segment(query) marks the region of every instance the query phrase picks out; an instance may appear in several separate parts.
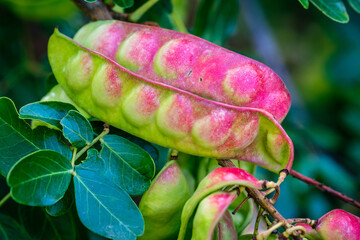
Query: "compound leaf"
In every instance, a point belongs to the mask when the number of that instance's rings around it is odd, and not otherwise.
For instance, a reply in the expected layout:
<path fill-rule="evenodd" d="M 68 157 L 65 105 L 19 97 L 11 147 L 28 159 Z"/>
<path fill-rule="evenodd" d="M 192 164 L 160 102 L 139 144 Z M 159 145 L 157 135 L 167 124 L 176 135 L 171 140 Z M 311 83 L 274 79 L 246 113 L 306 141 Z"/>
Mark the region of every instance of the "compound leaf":
<path fill-rule="evenodd" d="M 11 187 L 11 194 L 13 199 L 19 203 L 34 206 L 48 206 L 54 204 L 63 197 L 70 183 L 72 167 L 69 161 L 64 156 L 57 152 L 50 150 L 40 150 L 26 156 L 15 164 L 10 171 L 7 180 L 8 185 Z"/>
<path fill-rule="evenodd" d="M 73 110 L 70 110 L 66 116 L 60 121 L 60 123 L 63 127 L 63 135 L 64 135 L 66 139 L 68 139 L 71 144 L 77 148 L 80 148 L 90 143 L 93 139 L 94 133 L 91 125 L 87 119 L 78 112 Z"/>

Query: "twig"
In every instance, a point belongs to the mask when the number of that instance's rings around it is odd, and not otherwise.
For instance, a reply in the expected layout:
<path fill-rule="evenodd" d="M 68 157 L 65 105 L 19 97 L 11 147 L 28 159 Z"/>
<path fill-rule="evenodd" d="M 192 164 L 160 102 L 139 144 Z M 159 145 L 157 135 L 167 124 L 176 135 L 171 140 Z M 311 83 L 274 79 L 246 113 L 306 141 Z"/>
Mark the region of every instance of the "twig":
<path fill-rule="evenodd" d="M 360 208 L 360 203 L 349 197 L 345 195 L 344 194 L 334 190 L 331 188 L 315 180 L 305 176 L 293 170 L 291 170 L 290 173 L 292 176 L 308 184 L 316 187 L 323 191 L 333 195 L 342 200 L 359 208 Z"/>
<path fill-rule="evenodd" d="M 257 236 L 256 237 L 257 240 L 259 240 L 266 239 L 271 233 L 279 228 L 285 223 L 281 222 L 275 224 L 267 230 L 263 232 Z"/>
<path fill-rule="evenodd" d="M 109 20 L 114 19 L 115 16 L 116 18 L 117 19 L 121 20 L 125 20 L 129 19 L 127 14 L 122 14 L 114 12 L 108 9 L 106 5 L 101 1 L 92 2 L 92 3 L 84 1 L 85 0 L 72 0 L 78 7 L 80 9 L 93 20 Z"/>
<path fill-rule="evenodd" d="M 232 213 L 234 216 L 236 213 L 243 205 L 250 197 L 248 195 L 240 204 Z"/>
<path fill-rule="evenodd" d="M 305 223 L 313 227 L 314 226 L 316 226 L 317 222 L 317 220 L 312 220 L 308 218 L 294 218 L 292 219 L 286 219 L 288 220 L 290 224 L 301 223 Z"/>
<path fill-rule="evenodd" d="M 248 193 L 260 206 L 262 208 L 274 219 L 275 219 L 279 222 L 284 222 L 284 225 L 285 229 L 291 228 L 292 226 L 275 208 L 271 203 L 269 199 L 266 198 L 259 190 L 255 189 L 245 188 Z M 230 160 L 224 159 L 218 159 L 218 164 L 223 167 L 236 167 Z M 298 232 L 294 232 L 294 239 L 299 239 L 297 235 L 299 234 Z"/>
<path fill-rule="evenodd" d="M 75 157 L 75 161 L 84 153 L 90 148 L 98 141 L 103 137 L 108 134 L 110 130 L 109 131 L 109 126 L 108 124 L 104 124 L 104 129 L 102 133 L 95 138 L 92 142 L 88 144 L 84 147 L 77 153 Z"/>
<path fill-rule="evenodd" d="M 7 195 L 0 200 L 0 207 L 9 199 L 11 198 L 11 194 L 10 191 Z"/>
<path fill-rule="evenodd" d="M 256 236 L 258 234 L 258 230 L 262 214 L 263 214 L 264 210 L 264 209 L 260 207 L 260 209 L 259 209 L 257 217 L 255 223 L 253 235 Z"/>

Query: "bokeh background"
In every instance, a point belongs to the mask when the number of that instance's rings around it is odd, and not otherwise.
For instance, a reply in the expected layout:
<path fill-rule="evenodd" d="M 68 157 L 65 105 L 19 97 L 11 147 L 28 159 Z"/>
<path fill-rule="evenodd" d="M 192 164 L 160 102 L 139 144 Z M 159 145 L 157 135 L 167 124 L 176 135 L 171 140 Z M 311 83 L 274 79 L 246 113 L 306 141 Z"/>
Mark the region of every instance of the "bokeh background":
<path fill-rule="evenodd" d="M 293 140 L 295 148 L 295 156 L 294 169 L 360 201 L 360 25 L 360 16 L 345 3 L 350 17 L 349 23 L 345 24 L 338 23 L 328 18 L 313 6 L 306 11 L 297 0 L 268 1 L 264 0 L 213 0 L 201 1 L 161 0 L 142 17 L 139 22 L 154 21 L 163 27 L 178 30 L 183 27 L 179 19 L 184 23 L 189 32 L 232 50 L 260 61 L 271 67 L 282 77 L 292 96 L 293 101 L 291 109 L 283 124 L 284 128 Z M 18 108 L 28 103 L 37 101 L 44 95 L 52 84 L 48 77 L 51 71 L 47 58 L 47 42 L 55 27 L 59 27 L 65 35 L 72 36 L 84 24 L 90 21 L 70 0 L 0 0 L 0 96 L 10 97 Z M 341 208 L 360 216 L 360 211 L 352 206 L 301 182 L 289 176 L 281 186 L 281 195 L 276 205 L 281 214 L 288 218 L 301 217 L 317 218 L 334 208 Z M 257 168 L 257 177 L 275 180 L 276 176 Z M 145 1 L 134 1 L 139 5 Z"/>

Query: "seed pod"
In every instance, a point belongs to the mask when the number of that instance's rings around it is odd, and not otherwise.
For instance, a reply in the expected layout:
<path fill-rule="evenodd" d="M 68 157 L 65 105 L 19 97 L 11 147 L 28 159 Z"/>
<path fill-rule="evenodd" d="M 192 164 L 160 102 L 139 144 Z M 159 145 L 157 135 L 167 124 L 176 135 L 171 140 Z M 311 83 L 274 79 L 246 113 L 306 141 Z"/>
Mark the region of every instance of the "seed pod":
<path fill-rule="evenodd" d="M 231 186 L 236 186 L 234 185 L 249 187 L 247 188 L 261 189 L 264 181 L 258 180 L 244 170 L 237 168 L 217 168 L 205 177 L 199 184 L 196 190 L 190 199 L 186 203 L 182 211 L 181 220 L 181 225 L 178 237 L 178 240 L 184 239 L 189 219 L 192 215 L 196 207 L 203 198 L 212 193 L 219 190 L 224 187 Z"/>
<path fill-rule="evenodd" d="M 190 191 L 185 177 L 182 173 L 178 165 L 175 161 L 169 161 L 164 167 L 153 181 L 149 189 L 145 193 L 140 201 L 139 208 L 144 218 L 145 226 L 145 233 L 138 239 L 147 240 L 153 240 L 170 239 L 176 235 L 180 227 L 180 221 L 181 211 L 185 203 L 190 196 Z"/>
<path fill-rule="evenodd" d="M 326 214 L 320 218 L 316 227 L 316 230 L 319 234 L 322 239 L 329 240 L 358 240 L 360 236 L 360 218 L 343 210 L 339 209 L 335 209 Z"/>
<path fill-rule="evenodd" d="M 164 83 L 212 100 L 224 103 L 243 107 L 260 108 L 270 113 L 280 122 L 285 118 L 290 106 L 290 96 L 281 79 L 268 67 L 258 62 L 220 47 L 195 36 L 155 27 L 116 21 L 102 21 L 89 23 L 80 29 L 74 38 L 76 42 L 105 56 L 117 62 L 124 67 L 148 79 Z"/>
<path fill-rule="evenodd" d="M 216 233 L 216 240 L 237 240 L 238 238 L 238 234 L 236 229 L 234 225 L 233 219 L 229 211 L 225 211 L 224 215 L 222 217 L 219 222 L 217 226 Z"/>
<path fill-rule="evenodd" d="M 215 228 L 218 223 L 227 210 L 227 207 L 234 201 L 237 196 L 236 191 L 230 192 L 224 192 L 220 191 L 212 194 L 202 200 L 199 205 L 196 212 L 193 223 L 193 229 L 192 240 L 209 240 L 213 239 L 213 236 Z M 233 229 L 235 232 L 235 239 L 237 239 L 237 235 L 234 227 Z M 230 219 L 232 223 L 232 220 L 230 215 Z"/>
<path fill-rule="evenodd" d="M 166 84 L 153 81 L 130 71 L 105 56 L 79 45 L 56 30 L 49 41 L 49 58 L 55 77 L 72 100 L 91 115 L 107 123 L 148 141 L 193 155 L 220 158 L 240 159 L 252 162 L 277 173 L 284 168 L 291 169 L 293 157 L 293 146 L 290 139 L 272 115 L 265 111 L 260 109 L 232 106 L 206 99 Z"/>

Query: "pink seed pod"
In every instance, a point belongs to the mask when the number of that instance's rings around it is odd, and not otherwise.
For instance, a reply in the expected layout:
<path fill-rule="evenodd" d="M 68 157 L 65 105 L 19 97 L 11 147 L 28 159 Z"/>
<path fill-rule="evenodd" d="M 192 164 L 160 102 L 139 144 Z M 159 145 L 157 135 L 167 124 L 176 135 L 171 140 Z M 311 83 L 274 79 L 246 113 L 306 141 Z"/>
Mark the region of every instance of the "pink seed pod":
<path fill-rule="evenodd" d="M 180 232 L 179 233 L 178 240 L 180 240 L 184 238 L 189 220 L 193 213 L 196 207 L 203 198 L 212 193 L 224 187 L 237 185 L 255 189 L 259 189 L 263 188 L 264 181 L 258 180 L 250 174 L 245 171 L 245 170 L 237 168 L 217 168 L 205 177 L 199 184 L 196 190 L 190 199 L 186 202 L 182 211 Z"/>
<path fill-rule="evenodd" d="M 93 50 L 117 62 L 124 67 L 146 78 L 173 86 L 209 99 L 228 104 L 237 106 L 263 109 L 271 114 L 280 122 L 284 119 L 289 109 L 291 101 L 290 96 L 281 79 L 268 67 L 263 64 L 239 54 L 227 50 L 195 36 L 156 27 L 117 21 L 100 21 L 90 23 L 81 28 L 75 36 L 74 40 L 85 47 Z"/>
<path fill-rule="evenodd" d="M 327 240 L 356 240 L 360 239 L 360 218 L 352 214 L 340 209 L 336 209 L 329 212 L 323 216 L 318 220 L 318 224 L 316 226 L 316 230 L 319 234 L 322 239 Z"/>
<path fill-rule="evenodd" d="M 200 156 L 216 158 L 239 159 L 254 163 L 277 173 L 284 168 L 290 169 L 293 161 L 293 146 L 290 139 L 279 123 L 271 114 L 261 108 L 240 107 L 203 98 L 188 91 L 151 79 L 130 71 L 105 55 L 105 53 L 110 54 L 113 48 L 104 48 L 111 38 L 118 39 L 117 35 L 105 39 L 104 44 L 96 49 L 104 54 L 90 50 L 63 35 L 56 30 L 50 39 L 48 48 L 50 64 L 57 80 L 71 100 L 91 115 L 107 123 L 148 141 L 189 154 Z M 75 84 L 79 80 L 79 85 Z"/>
<path fill-rule="evenodd" d="M 213 238 L 215 228 L 227 210 L 230 204 L 234 201 L 237 196 L 236 191 L 230 192 L 224 192 L 220 191 L 212 194 L 203 199 L 200 203 L 196 211 L 193 222 L 192 240 L 212 240 Z M 229 221 L 230 219 L 229 227 L 233 229 L 226 229 L 222 228 L 222 230 L 232 230 L 229 235 L 233 240 L 233 234 L 235 231 L 235 239 L 237 239 L 237 234 L 234 226 L 232 220 L 231 215 Z M 228 225 L 222 224 L 223 228 Z M 220 233 L 225 234 L 225 231 Z"/>

